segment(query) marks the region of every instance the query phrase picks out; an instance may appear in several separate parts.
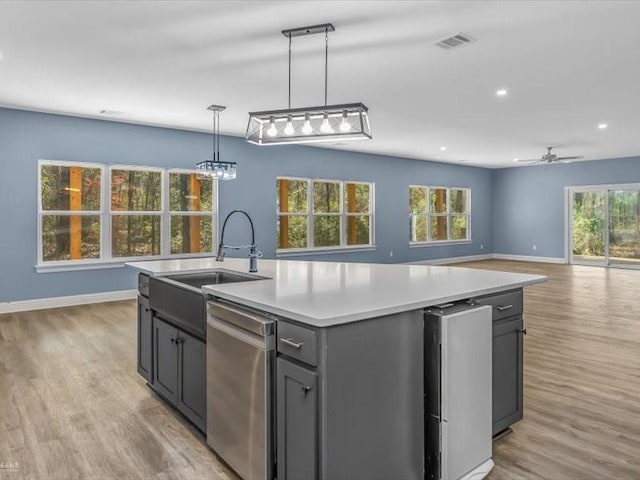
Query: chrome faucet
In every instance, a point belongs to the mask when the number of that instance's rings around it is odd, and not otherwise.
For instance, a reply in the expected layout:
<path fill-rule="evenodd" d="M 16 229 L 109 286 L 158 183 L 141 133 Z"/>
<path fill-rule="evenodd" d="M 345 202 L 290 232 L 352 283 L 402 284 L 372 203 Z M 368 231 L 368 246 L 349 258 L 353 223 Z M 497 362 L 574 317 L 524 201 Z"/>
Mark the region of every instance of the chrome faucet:
<path fill-rule="evenodd" d="M 226 217 L 223 223 L 220 240 L 220 243 L 217 250 L 216 261 L 223 262 L 225 254 L 225 249 L 240 250 L 238 249 L 249 248 L 249 273 L 257 273 L 257 260 L 263 256 L 262 252 L 258 250 L 255 241 L 255 234 L 254 225 L 251 218 L 247 212 L 243 210 L 232 210 Z M 248 219 L 251 229 L 251 243 L 248 245 L 240 245 L 236 246 L 224 244 L 224 235 L 227 222 L 231 216 L 236 213 L 241 213 Z"/>

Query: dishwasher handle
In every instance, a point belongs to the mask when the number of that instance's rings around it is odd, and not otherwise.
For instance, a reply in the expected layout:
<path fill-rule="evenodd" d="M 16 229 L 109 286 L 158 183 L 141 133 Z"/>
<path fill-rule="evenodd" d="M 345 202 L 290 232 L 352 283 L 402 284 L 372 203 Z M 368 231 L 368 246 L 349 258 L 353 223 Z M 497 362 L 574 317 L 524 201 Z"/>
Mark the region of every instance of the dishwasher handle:
<path fill-rule="evenodd" d="M 208 330 L 207 335 L 216 335 L 216 331 L 223 333 L 253 347 L 263 351 L 271 351 L 275 349 L 275 337 L 273 336 L 262 337 L 223 321 L 210 317 L 207 321 Z"/>
<path fill-rule="evenodd" d="M 207 311 L 210 317 L 223 321 L 262 337 L 271 336 L 274 332 L 274 321 L 263 317 L 251 311 L 245 310 L 240 307 L 232 306 L 227 304 L 223 304 L 219 302 L 208 302 L 207 307 Z"/>

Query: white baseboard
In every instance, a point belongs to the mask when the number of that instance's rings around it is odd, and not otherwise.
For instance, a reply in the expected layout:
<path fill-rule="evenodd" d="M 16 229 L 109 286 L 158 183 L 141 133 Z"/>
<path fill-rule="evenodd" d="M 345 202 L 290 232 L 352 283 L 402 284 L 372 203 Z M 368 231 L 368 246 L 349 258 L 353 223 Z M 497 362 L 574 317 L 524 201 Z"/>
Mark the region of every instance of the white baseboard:
<path fill-rule="evenodd" d="M 568 263 L 566 259 L 561 257 L 546 257 L 538 256 L 516 255 L 495 253 L 493 256 L 494 259 L 505 260 L 523 261 L 532 262 L 548 263 L 561 264 L 566 264 Z"/>
<path fill-rule="evenodd" d="M 431 259 L 412 262 L 409 262 L 409 264 L 420 265 L 440 265 L 445 264 L 458 263 L 492 259 L 494 254 L 483 254 L 481 255 L 476 255 L 453 257 L 447 258 Z"/>
<path fill-rule="evenodd" d="M 569 263 L 564 258 L 558 257 L 548 257 L 532 256 L 503 254 L 483 254 L 481 255 L 475 255 L 423 260 L 412 262 L 408 262 L 408 264 L 425 265 L 436 265 L 451 264 L 492 259 L 507 260 L 561 264 Z"/>
<path fill-rule="evenodd" d="M 135 289 L 131 290 L 127 290 L 69 296 L 42 298 L 37 299 L 8 302 L 0 302 L 0 314 L 5 313 L 12 313 L 26 311 L 47 309 L 87 304 L 126 300 L 136 298 L 138 291 Z"/>

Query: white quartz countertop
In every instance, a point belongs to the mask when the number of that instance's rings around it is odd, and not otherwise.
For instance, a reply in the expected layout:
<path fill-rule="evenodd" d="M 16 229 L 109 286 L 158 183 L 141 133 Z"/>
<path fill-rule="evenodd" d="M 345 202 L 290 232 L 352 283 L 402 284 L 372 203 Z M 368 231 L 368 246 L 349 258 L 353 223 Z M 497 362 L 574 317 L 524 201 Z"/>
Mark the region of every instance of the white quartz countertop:
<path fill-rule="evenodd" d="M 258 275 L 269 279 L 237 283 L 203 286 L 203 294 L 213 295 L 316 327 L 326 327 L 445 303 L 545 282 L 546 276 L 491 271 L 454 267 L 398 264 L 374 264 L 277 260 L 260 259 L 258 263 Z M 248 273 L 248 259 L 226 258 L 224 262 L 216 262 L 214 258 L 192 258 L 188 259 L 158 260 L 126 263 L 130 267 L 152 276 L 196 272 L 217 269 Z"/>

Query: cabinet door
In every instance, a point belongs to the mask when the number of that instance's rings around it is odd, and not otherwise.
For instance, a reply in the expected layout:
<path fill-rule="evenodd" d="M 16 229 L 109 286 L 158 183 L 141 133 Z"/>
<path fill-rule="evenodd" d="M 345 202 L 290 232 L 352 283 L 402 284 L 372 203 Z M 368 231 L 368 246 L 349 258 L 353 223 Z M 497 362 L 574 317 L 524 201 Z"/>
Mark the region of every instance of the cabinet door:
<path fill-rule="evenodd" d="M 177 403 L 178 409 L 203 431 L 206 427 L 206 347 L 205 343 L 186 333 L 180 331 L 179 336 L 178 385 L 178 396 Z"/>
<path fill-rule="evenodd" d="M 176 328 L 157 318 L 153 318 L 153 343 L 154 373 L 152 385 L 154 389 L 168 400 L 175 403 L 177 399 L 178 373 L 178 345 L 176 341 L 178 337 L 178 332 Z"/>
<path fill-rule="evenodd" d="M 493 323 L 493 401 L 493 434 L 498 433 L 523 418 L 523 320 L 520 316 L 498 322 Z"/>
<path fill-rule="evenodd" d="M 278 480 L 316 480 L 317 474 L 317 405 L 318 400 L 317 387 L 317 373 L 294 364 L 289 361 L 278 358 L 277 363 L 277 463 L 277 474 Z"/>
<path fill-rule="evenodd" d="M 152 383 L 153 361 L 152 351 L 153 342 L 152 337 L 153 337 L 152 314 L 149 305 L 148 299 L 138 295 L 138 308 L 137 317 L 138 321 L 137 370 L 139 374 L 145 378 L 147 382 Z"/>

